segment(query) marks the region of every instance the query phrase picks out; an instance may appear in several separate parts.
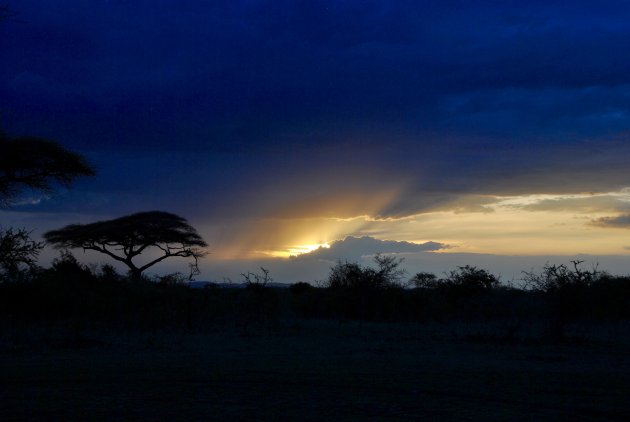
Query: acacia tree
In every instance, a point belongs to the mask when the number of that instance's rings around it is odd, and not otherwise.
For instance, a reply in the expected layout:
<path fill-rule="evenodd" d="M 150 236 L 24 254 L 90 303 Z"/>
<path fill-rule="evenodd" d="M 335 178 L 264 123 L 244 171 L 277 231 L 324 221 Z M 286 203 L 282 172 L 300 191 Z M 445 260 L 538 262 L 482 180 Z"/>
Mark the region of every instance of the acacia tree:
<path fill-rule="evenodd" d="M 197 260 L 207 253 L 201 249 L 208 245 L 196 231 L 184 218 L 170 213 L 159 211 L 152 211 L 138 213 L 107 221 L 101 221 L 89 224 L 73 224 L 57 230 L 50 231 L 44 234 L 46 241 L 58 248 L 79 248 L 97 251 L 125 264 L 129 269 L 133 279 L 141 279 L 143 271 L 167 258 L 174 257 L 181 257 L 192 258 L 191 277 L 197 269 Z M 150 260 L 142 265 L 134 262 L 135 258 L 150 249 L 158 250 L 159 256 Z"/>
<path fill-rule="evenodd" d="M 9 207 L 14 200 L 22 194 L 28 191 L 39 192 L 49 194 L 53 192 L 56 185 L 68 186 L 77 178 L 81 176 L 91 176 L 95 174 L 93 167 L 80 155 L 69 151 L 56 142 L 33 137 L 25 137 L 10 139 L 0 131 L 0 209 Z M 39 253 L 43 247 L 43 243 L 32 240 L 29 231 L 23 228 L 17 229 L 0 227 L 0 270 L 5 277 L 16 277 L 21 269 L 34 267 Z M 8 13 L 0 7 L 0 19 Z"/>
<path fill-rule="evenodd" d="M 35 137 L 22 137 L 11 139 L 0 132 L 0 195 L 0 207 L 9 205 L 12 200 L 27 191 L 37 191 L 45 193 L 52 193 L 56 185 L 68 186 L 76 179 L 81 176 L 94 176 L 95 170 L 82 155 L 69 151 L 57 142 Z"/>
<path fill-rule="evenodd" d="M 51 193 L 56 185 L 68 186 L 76 179 L 81 176 L 94 176 L 95 170 L 82 155 L 69 151 L 57 142 L 37 137 L 25 136 L 11 139 L 5 133 L 0 130 L 0 209 L 9 206 L 12 200 L 27 191 L 37 191 L 45 193 Z M 14 12 L 6 5 L 0 5 L 0 22 L 15 16 Z"/>

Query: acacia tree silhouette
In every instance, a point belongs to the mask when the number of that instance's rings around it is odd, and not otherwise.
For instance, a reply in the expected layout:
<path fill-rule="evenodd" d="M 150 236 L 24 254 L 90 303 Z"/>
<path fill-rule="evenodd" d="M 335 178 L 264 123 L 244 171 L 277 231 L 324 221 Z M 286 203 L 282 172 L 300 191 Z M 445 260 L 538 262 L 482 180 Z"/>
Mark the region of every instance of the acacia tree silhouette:
<path fill-rule="evenodd" d="M 8 207 L 12 200 L 27 191 L 39 191 L 45 193 L 53 193 L 55 185 L 68 186 L 80 176 L 93 176 L 95 172 L 94 168 L 79 154 L 69 151 L 56 142 L 36 137 L 22 137 L 11 139 L 0 132 L 0 180 L 0 207 Z"/>
<path fill-rule="evenodd" d="M 81 176 L 91 176 L 95 174 L 95 170 L 81 155 L 67 150 L 59 144 L 53 141 L 32 137 L 22 137 L 11 140 L 0 131 L 0 209 L 9 207 L 15 199 L 25 192 L 30 191 L 37 191 L 48 194 L 53 193 L 55 185 L 69 186 L 75 179 Z M 16 277 L 19 272 L 20 268 L 34 268 L 39 253 L 43 247 L 43 243 L 31 240 L 30 231 L 24 228 L 15 229 L 11 228 L 5 229 L 0 226 L 0 268 L 5 276 Z M 6 15 L 4 10 L 0 7 L 0 20 Z"/>
<path fill-rule="evenodd" d="M 46 241 L 58 248 L 79 248 L 97 251 L 125 264 L 129 269 L 133 279 L 137 280 L 141 279 L 143 271 L 167 258 L 174 257 L 185 257 L 193 259 L 191 275 L 196 272 L 198 259 L 207 254 L 199 248 L 208 246 L 196 231 L 184 218 L 170 213 L 159 211 L 151 211 L 138 213 L 107 221 L 101 221 L 84 225 L 78 224 L 70 225 L 58 230 L 49 231 L 43 235 Z M 142 265 L 134 264 L 133 259 L 150 248 L 161 250 L 161 255 Z"/>
<path fill-rule="evenodd" d="M 40 138 L 27 136 L 11 139 L 0 130 L 0 189 L 0 208 L 7 207 L 12 199 L 28 190 L 42 191 L 46 193 L 52 192 L 55 184 L 68 186 L 77 178 L 81 176 L 93 176 L 95 172 L 94 168 L 79 154 L 69 151 L 56 142 Z M 3 3 L 0 7 L 0 22 L 6 21 L 17 14 Z"/>

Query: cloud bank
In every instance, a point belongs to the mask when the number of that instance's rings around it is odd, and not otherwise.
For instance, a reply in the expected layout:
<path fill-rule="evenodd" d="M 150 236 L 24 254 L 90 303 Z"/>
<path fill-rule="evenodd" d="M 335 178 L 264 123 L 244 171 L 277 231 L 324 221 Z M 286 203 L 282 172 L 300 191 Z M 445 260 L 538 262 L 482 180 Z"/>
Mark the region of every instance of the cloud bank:
<path fill-rule="evenodd" d="M 296 260 L 309 260 L 313 259 L 334 261 L 335 260 L 357 260 L 366 255 L 374 255 L 380 253 L 409 253 L 428 252 L 440 250 L 448 248 L 448 245 L 431 241 L 423 243 L 416 243 L 404 241 L 380 240 L 369 236 L 357 237 L 349 236 L 342 240 L 337 240 L 330 243 L 330 247 L 321 247 L 308 253 L 301 254 L 292 258 Z"/>
<path fill-rule="evenodd" d="M 617 228 L 622 228 L 626 229 L 630 228 L 630 214 L 620 215 L 616 216 L 599 218 L 591 222 L 592 225 L 600 227 Z"/>

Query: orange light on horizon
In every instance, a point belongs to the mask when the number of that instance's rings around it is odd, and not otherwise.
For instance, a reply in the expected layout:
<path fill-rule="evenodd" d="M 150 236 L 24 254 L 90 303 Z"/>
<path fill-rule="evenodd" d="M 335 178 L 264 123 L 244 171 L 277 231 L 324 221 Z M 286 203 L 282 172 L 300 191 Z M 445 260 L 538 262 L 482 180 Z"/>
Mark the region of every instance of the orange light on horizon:
<path fill-rule="evenodd" d="M 532 195 L 484 197 L 480 203 L 478 196 L 461 198 L 453 205 L 399 218 L 384 219 L 372 217 L 368 212 L 351 217 L 331 217 L 327 215 L 307 218 L 272 217 L 253 220 L 239 226 L 231 234 L 231 238 L 216 258 L 288 258 L 309 253 L 321 248 L 329 248 L 335 240 L 342 240 L 348 236 L 369 236 L 381 240 L 390 240 L 420 243 L 431 241 L 446 244 L 450 247 L 436 252 L 444 254 L 469 253 L 536 256 L 541 255 L 571 255 L 581 253 L 606 255 L 613 254 L 628 254 L 630 250 L 630 232 L 624 227 L 604 227 L 591 224 L 597 219 L 622 214 L 630 202 L 630 190 L 623 190 L 599 194 Z"/>
<path fill-rule="evenodd" d="M 279 258 L 288 258 L 312 252 L 317 250 L 321 248 L 330 248 L 330 243 L 316 243 L 318 244 L 298 245 L 292 246 L 285 249 L 270 251 L 259 251 L 261 254 L 272 257 Z"/>

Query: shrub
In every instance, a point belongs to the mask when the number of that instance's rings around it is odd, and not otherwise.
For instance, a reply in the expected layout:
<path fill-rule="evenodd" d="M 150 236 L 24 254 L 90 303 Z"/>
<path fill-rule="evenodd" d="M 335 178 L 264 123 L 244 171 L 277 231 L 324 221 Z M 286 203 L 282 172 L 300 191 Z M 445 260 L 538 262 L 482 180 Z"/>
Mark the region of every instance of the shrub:
<path fill-rule="evenodd" d="M 327 287 L 333 289 L 370 290 L 379 290 L 397 288 L 402 288 L 401 279 L 405 271 L 399 268 L 403 260 L 395 258 L 394 256 L 385 256 L 378 254 L 373 258 L 378 268 L 362 267 L 357 263 L 353 262 L 339 262 L 333 267 L 327 281 Z"/>
<path fill-rule="evenodd" d="M 447 286 L 468 291 L 485 291 L 494 289 L 499 286 L 499 279 L 484 269 L 478 269 L 477 267 L 467 265 L 450 272 L 445 280 L 443 281 Z"/>
<path fill-rule="evenodd" d="M 167 285 L 178 285 L 186 283 L 188 281 L 188 277 L 184 276 L 181 272 L 177 272 L 159 276 L 155 276 L 154 279 L 158 284 Z"/>
<path fill-rule="evenodd" d="M 118 273 L 114 266 L 110 264 L 103 264 L 97 273 L 97 276 L 100 281 L 107 282 L 117 282 L 121 281 L 125 278 Z"/>
<path fill-rule="evenodd" d="M 373 271 L 370 269 L 363 269 L 358 263 L 350 262 L 343 262 L 339 261 L 332 269 L 327 281 L 327 287 L 331 289 L 354 289 L 363 288 L 372 285 Z"/>
<path fill-rule="evenodd" d="M 541 274 L 537 274 L 532 272 L 524 272 L 524 280 L 527 287 L 533 290 L 547 293 L 552 292 L 556 292 L 579 288 L 587 287 L 600 280 L 604 273 L 598 271 L 596 267 L 591 270 L 583 270 L 579 267 L 584 261 L 571 261 L 575 269 L 571 269 L 563 264 L 558 266 L 546 264 Z"/>
<path fill-rule="evenodd" d="M 401 303 L 402 286 L 401 279 L 405 271 L 399 268 L 402 260 L 392 256 L 385 256 L 378 254 L 374 258 L 377 268 L 364 267 L 354 262 L 339 262 L 332 268 L 326 284 L 327 307 L 332 314 L 345 318 L 368 320 L 390 320 L 400 313 L 402 308 Z"/>
<path fill-rule="evenodd" d="M 49 278 L 60 282 L 71 283 L 94 281 L 96 278 L 88 266 L 80 263 L 78 261 L 70 251 L 64 249 L 60 251 L 60 256 L 54 259 L 50 268 L 45 271 L 45 275 Z"/>
<path fill-rule="evenodd" d="M 467 266 L 458 267 L 454 270 L 447 274 L 445 278 L 439 280 L 433 273 L 421 272 L 416 274 L 410 279 L 409 284 L 414 288 L 430 290 L 438 290 L 450 292 L 459 292 L 468 293 L 493 290 L 499 287 L 500 283 L 498 278 L 486 270 L 467 265 Z"/>
<path fill-rule="evenodd" d="M 410 279 L 409 283 L 411 287 L 416 288 L 429 289 L 433 289 L 438 287 L 440 282 L 435 274 L 426 272 L 419 272 Z"/>
<path fill-rule="evenodd" d="M 273 281 L 269 274 L 269 270 L 262 267 L 260 267 L 262 273 L 255 273 L 251 272 L 245 273 L 241 273 L 247 289 L 261 289 L 266 287 L 268 283 Z"/>

